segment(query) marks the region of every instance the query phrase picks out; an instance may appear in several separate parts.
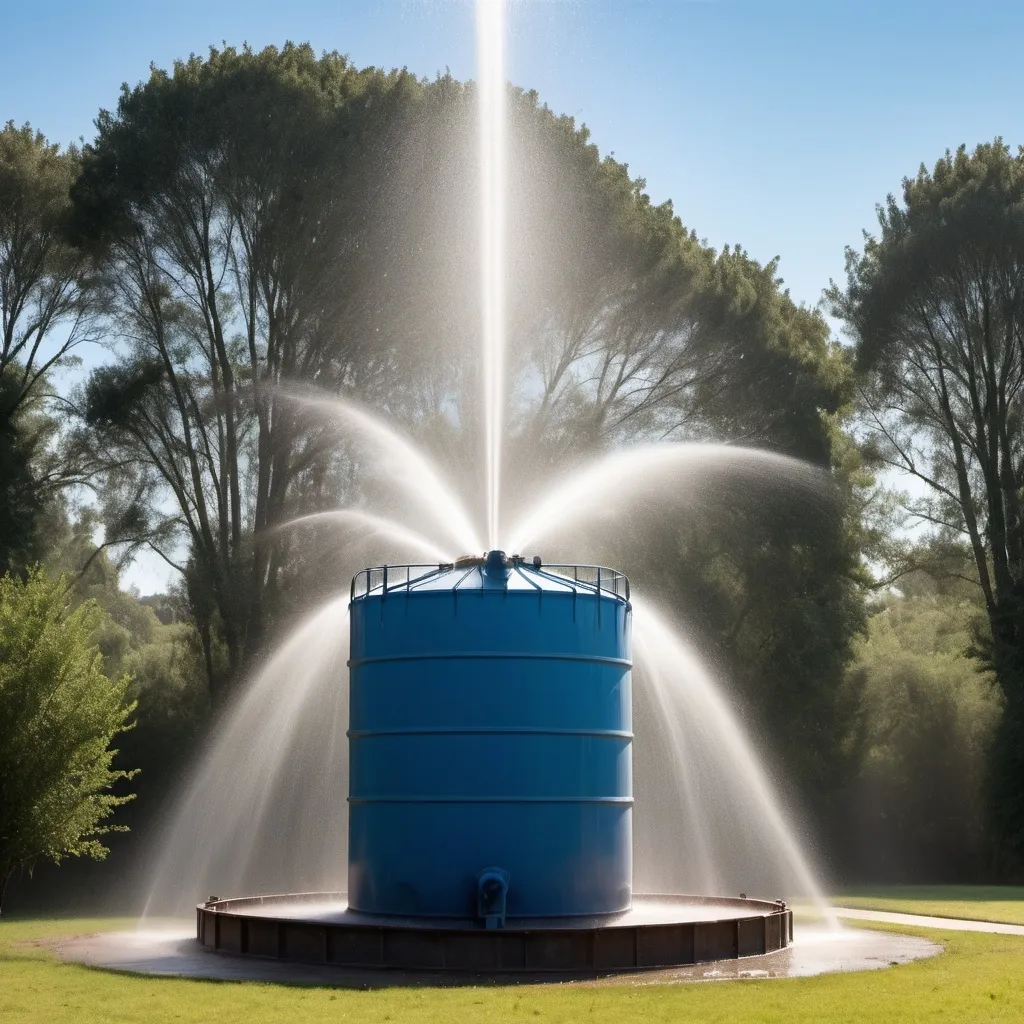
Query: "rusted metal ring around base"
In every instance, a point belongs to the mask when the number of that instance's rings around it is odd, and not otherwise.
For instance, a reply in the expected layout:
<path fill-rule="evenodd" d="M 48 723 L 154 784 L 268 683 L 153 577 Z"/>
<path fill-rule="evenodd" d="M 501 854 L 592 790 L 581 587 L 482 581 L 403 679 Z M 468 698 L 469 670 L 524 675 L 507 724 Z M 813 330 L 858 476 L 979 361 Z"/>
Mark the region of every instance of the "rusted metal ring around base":
<path fill-rule="evenodd" d="M 605 920 L 533 919 L 526 921 L 508 920 L 504 929 L 488 930 L 466 922 L 382 918 L 346 912 L 323 914 L 317 908 L 344 900 L 344 893 L 305 893 L 212 900 L 197 907 L 197 940 L 209 951 L 352 968 L 479 972 L 484 974 L 527 973 L 600 973 L 648 970 L 760 955 L 786 948 L 793 940 L 792 912 L 780 901 L 672 896 L 634 896 L 634 905 L 657 900 L 662 912 L 657 920 L 642 921 L 643 913 L 622 915 Z M 679 908 L 678 920 L 664 910 L 665 901 Z M 295 914 L 296 902 L 309 905 L 309 914 Z M 697 920 L 693 917 L 694 906 L 703 909 Z M 287 916 L 280 911 L 286 903 L 291 909 Z M 722 916 L 715 919 L 714 909 L 721 908 Z"/>

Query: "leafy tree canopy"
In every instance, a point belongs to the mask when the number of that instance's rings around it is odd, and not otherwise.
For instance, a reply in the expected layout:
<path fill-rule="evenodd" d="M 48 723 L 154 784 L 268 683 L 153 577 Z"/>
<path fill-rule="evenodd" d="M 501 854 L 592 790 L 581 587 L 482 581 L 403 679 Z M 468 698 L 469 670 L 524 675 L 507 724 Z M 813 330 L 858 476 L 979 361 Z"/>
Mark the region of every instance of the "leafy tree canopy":
<path fill-rule="evenodd" d="M 10 121 L 0 131 L 0 379 L 7 383 L 0 407 L 0 426 L 13 416 L 52 368 L 67 362 L 76 346 L 94 335 L 96 308 L 90 303 L 93 280 L 87 258 L 67 241 L 67 228 L 71 207 L 70 190 L 80 170 L 79 153 L 73 148 L 64 151 L 27 125 L 17 129 Z"/>
<path fill-rule="evenodd" d="M 910 473 L 923 483 L 926 497 L 911 504 L 909 511 L 947 537 L 962 537 L 970 546 L 990 625 L 990 663 L 994 665 L 1007 703 L 991 779 L 995 819 L 1001 822 L 1008 848 L 1024 854 L 1024 800 L 1019 782 L 1024 771 L 1024 151 L 1013 152 L 999 138 L 970 152 L 963 146 L 904 181 L 901 200 L 892 195 L 879 210 L 879 234 L 866 236 L 863 252 L 848 251 L 846 291 L 834 285 L 829 293 L 834 312 L 845 320 L 855 339 L 862 378 L 865 452 L 878 464 Z"/>
<path fill-rule="evenodd" d="M 77 235 L 102 261 L 111 295 L 111 324 L 126 346 L 124 362 L 94 374 L 82 396 L 87 443 L 129 539 L 146 539 L 180 568 L 210 653 L 220 632 L 234 672 L 256 643 L 295 562 L 294 542 L 267 529 L 296 514 L 366 497 L 369 463 L 354 440 L 299 412 L 275 387 L 307 384 L 352 396 L 410 425 L 460 479 L 474 479 L 479 446 L 475 111 L 473 89 L 446 76 L 426 83 L 404 73 L 355 68 L 340 56 L 291 45 L 259 51 L 211 50 L 122 93 L 116 112 L 102 114 L 75 193 Z M 762 267 L 736 247 L 716 253 L 685 229 L 669 203 L 655 207 L 625 165 L 599 155 L 585 129 L 541 106 L 535 93 L 510 92 L 509 490 L 529 490 L 576 458 L 627 439 L 716 436 L 777 447 L 829 465 L 832 415 L 849 399 L 849 367 L 819 315 L 795 305 L 781 287 L 775 262 Z M 166 501 L 139 504 L 159 489 Z"/>
<path fill-rule="evenodd" d="M 866 634 L 857 640 L 847 678 L 854 710 L 847 722 L 848 746 L 858 765 L 849 789 L 843 842 L 848 852 L 848 867 L 867 877 L 897 881 L 923 878 L 950 881 L 976 879 L 991 871 L 993 849 L 984 798 L 991 749 L 1002 713 L 1003 700 L 993 675 L 968 655 L 985 617 L 976 595 L 929 584 L 926 578 L 907 577 L 907 594 L 890 596 L 872 613 Z"/>
<path fill-rule="evenodd" d="M 0 579 L 0 893 L 15 870 L 42 858 L 58 862 L 67 855 L 102 859 L 107 851 L 99 837 L 120 827 L 104 824 L 116 808 L 132 798 L 110 792 L 119 781 L 131 779 L 135 772 L 113 769 L 112 739 L 127 728 L 135 705 L 126 700 L 130 678 L 112 681 L 102 673 L 102 660 L 93 638 L 102 614 L 92 602 L 68 612 L 68 588 L 63 580 L 50 580 L 36 569 L 24 582 L 8 575 Z"/>

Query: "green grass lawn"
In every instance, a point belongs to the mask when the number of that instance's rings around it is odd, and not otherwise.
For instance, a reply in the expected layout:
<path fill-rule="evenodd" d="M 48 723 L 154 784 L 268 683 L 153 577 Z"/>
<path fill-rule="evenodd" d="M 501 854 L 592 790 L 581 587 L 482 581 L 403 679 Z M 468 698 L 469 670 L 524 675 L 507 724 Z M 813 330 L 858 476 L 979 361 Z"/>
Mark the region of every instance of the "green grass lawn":
<path fill-rule="evenodd" d="M 936 931 L 918 932 L 943 943 L 947 952 L 935 958 L 885 970 L 804 979 L 640 986 L 586 987 L 560 985 L 445 989 L 334 990 L 259 983 L 189 981 L 114 974 L 60 962 L 35 940 L 126 926 L 117 920 L 27 920 L 0 922 L 0 1020 L 5 1024 L 113 1024 L 120 1022 L 217 1022 L 221 1024 L 260 1022 L 436 1022 L 459 1024 L 464 1021 L 563 1022 L 607 1021 L 611 1024 L 658 1021 L 787 1024 L 925 1022 L 1021 1022 L 1024 1018 L 1024 938 Z"/>
<path fill-rule="evenodd" d="M 873 886 L 869 889 L 854 888 L 834 897 L 833 901 L 837 906 L 918 914 L 943 917 L 960 917 L 986 921 L 1024 925 L 1024 886 Z"/>

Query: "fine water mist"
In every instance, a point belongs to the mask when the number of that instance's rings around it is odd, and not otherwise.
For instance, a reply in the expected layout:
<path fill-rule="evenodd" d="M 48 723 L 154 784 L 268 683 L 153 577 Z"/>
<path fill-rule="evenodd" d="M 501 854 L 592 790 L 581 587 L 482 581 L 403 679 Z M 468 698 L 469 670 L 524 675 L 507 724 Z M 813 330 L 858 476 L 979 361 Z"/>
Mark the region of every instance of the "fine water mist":
<path fill-rule="evenodd" d="M 736 893 L 740 891 L 791 898 L 796 893 L 827 912 L 827 902 L 806 851 L 812 846 L 806 837 L 801 841 L 750 741 L 725 698 L 721 687 L 693 648 L 647 600 L 634 598 L 635 683 L 638 700 L 635 725 L 637 773 L 635 877 L 641 891 Z"/>
<path fill-rule="evenodd" d="M 184 914 L 199 900 L 229 892 L 303 890 L 343 882 L 347 832 L 347 723 L 348 591 L 311 614 L 240 691 L 211 729 L 199 751 L 197 768 L 183 784 L 183 791 L 160 837 L 144 914 Z"/>
<path fill-rule="evenodd" d="M 824 501 L 830 486 L 827 476 L 802 462 L 771 453 L 726 445 L 658 444 L 612 451 L 534 486 L 534 498 L 511 496 L 502 487 L 505 401 L 506 147 L 505 10 L 504 0 L 478 0 L 481 359 L 484 524 L 466 512 L 481 489 L 476 472 L 462 472 L 452 484 L 430 458 L 399 431 L 356 404 L 336 397 L 286 387 L 279 394 L 324 427 L 344 427 L 346 441 L 361 444 L 371 455 L 360 471 L 382 483 L 393 499 L 387 508 L 343 508 L 302 516 L 275 529 L 337 528 L 336 550 L 355 534 L 376 538 L 379 562 L 397 561 L 395 553 L 445 562 L 459 555 L 497 548 L 526 554 L 528 545 L 554 560 L 569 554 L 554 542 L 579 543 L 580 535 L 604 550 L 615 550 L 626 533 L 633 543 L 659 543 L 641 512 L 653 508 L 683 516 L 708 500 L 724 480 L 756 496 L 760 488 L 779 487 Z M 302 621 L 264 666 L 254 671 L 210 730 L 159 841 L 145 906 L 148 914 L 187 913 L 209 895 L 344 890 L 347 861 L 348 576 L 342 576 L 336 595 Z M 761 759 L 714 675 L 663 613 L 642 597 L 634 601 L 635 657 L 635 889 L 645 891 L 808 898 L 825 907 L 809 837 L 803 837 L 784 807 Z"/>
<path fill-rule="evenodd" d="M 199 897 L 250 892 L 336 891 L 345 889 L 347 858 L 347 576 L 344 593 L 308 617 L 243 689 L 211 733 L 195 773 L 186 786 L 163 839 L 147 902 L 148 914 L 186 913 Z M 826 904 L 814 871 L 810 838 L 801 838 L 719 684 L 696 650 L 651 603 L 634 592 L 635 678 L 635 885 L 637 890 L 732 895 L 742 892 L 811 900 L 823 909 Z M 544 543 L 548 535 L 587 521 L 587 537 L 612 548 L 624 522 L 637 523 L 636 512 L 653 501 L 707 502 L 725 477 L 747 490 L 777 486 L 780 478 L 792 492 L 821 496 L 830 488 L 826 475 L 798 461 L 770 453 L 722 445 L 665 444 L 609 453 L 578 470 L 516 517 L 515 536 L 524 543 Z M 461 553 L 443 536 L 412 529 L 426 509 L 408 501 L 400 518 L 390 519 L 358 509 L 337 509 L 300 517 L 278 529 L 328 524 L 337 529 L 337 542 L 367 531 L 383 562 L 397 551 L 440 563 Z M 372 441 L 392 451 L 411 452 L 410 441 L 377 420 Z M 374 466 L 403 488 L 408 467 L 430 466 L 424 457 Z M 322 398 L 304 400 L 328 421 L 350 415 L 348 403 Z M 588 518 L 588 511 L 608 506 L 593 499 L 612 491 L 619 496 L 610 513 Z M 453 508 L 459 498 L 448 490 L 442 507 Z M 437 469 L 429 467 L 430 478 L 442 486 Z"/>

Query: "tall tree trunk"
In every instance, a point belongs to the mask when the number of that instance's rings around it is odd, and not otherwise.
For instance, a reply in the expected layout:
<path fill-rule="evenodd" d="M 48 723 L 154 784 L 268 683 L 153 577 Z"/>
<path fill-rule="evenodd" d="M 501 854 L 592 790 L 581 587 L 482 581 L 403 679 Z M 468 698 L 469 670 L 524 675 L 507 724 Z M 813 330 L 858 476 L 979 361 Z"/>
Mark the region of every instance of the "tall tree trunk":
<path fill-rule="evenodd" d="M 211 629 L 208 620 L 204 620 L 199 625 L 199 631 L 203 654 L 209 694 L 214 697 L 216 689 L 216 682 L 213 662 Z"/>
<path fill-rule="evenodd" d="M 3 912 L 4 898 L 8 884 L 13 876 L 15 869 L 15 865 L 4 865 L 0 867 L 0 916 Z"/>

